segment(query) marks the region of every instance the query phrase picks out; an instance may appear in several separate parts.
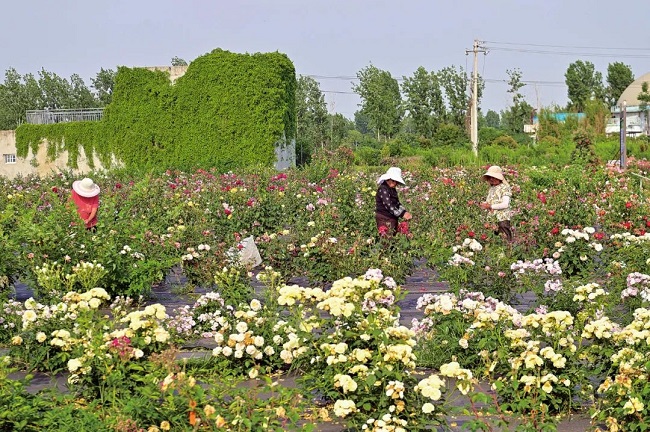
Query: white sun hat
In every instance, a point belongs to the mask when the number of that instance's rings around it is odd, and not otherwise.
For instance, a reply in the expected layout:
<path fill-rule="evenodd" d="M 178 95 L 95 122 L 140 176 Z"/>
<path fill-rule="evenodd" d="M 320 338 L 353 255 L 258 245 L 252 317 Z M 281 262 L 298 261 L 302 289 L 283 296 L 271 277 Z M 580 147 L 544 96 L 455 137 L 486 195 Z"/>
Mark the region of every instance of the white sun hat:
<path fill-rule="evenodd" d="M 482 176 L 483 180 L 487 181 L 487 177 L 490 177 L 495 178 L 502 181 L 505 181 L 503 174 L 502 168 L 498 166 L 494 165 L 489 167 L 486 173 Z"/>
<path fill-rule="evenodd" d="M 85 178 L 81 180 L 74 181 L 72 185 L 73 190 L 79 195 L 83 197 L 87 197 L 88 198 L 97 196 L 100 192 L 99 186 L 94 183 L 92 179 L 88 178 Z"/>
<path fill-rule="evenodd" d="M 387 170 L 387 172 L 378 178 L 377 183 L 380 184 L 385 181 L 390 179 L 395 181 L 403 185 L 406 185 L 402 177 L 402 172 L 400 168 L 396 167 L 392 167 Z"/>

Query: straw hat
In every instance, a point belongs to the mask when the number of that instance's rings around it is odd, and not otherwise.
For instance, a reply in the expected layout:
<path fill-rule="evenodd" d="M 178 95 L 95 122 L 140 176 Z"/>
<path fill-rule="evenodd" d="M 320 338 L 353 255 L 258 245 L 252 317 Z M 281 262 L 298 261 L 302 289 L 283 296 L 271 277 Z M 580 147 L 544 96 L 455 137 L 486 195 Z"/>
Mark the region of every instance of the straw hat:
<path fill-rule="evenodd" d="M 501 167 L 494 165 L 495 166 L 490 166 L 487 171 L 482 177 L 482 179 L 488 181 L 487 177 L 490 177 L 498 179 L 502 181 L 502 182 L 505 181 Z"/>
<path fill-rule="evenodd" d="M 88 178 L 85 178 L 81 180 L 74 181 L 72 185 L 73 190 L 79 195 L 83 197 L 87 197 L 88 198 L 97 196 L 100 192 L 99 186 L 94 183 L 92 179 Z"/>
<path fill-rule="evenodd" d="M 387 170 L 387 172 L 378 178 L 377 183 L 380 184 L 385 181 L 390 179 L 395 181 L 403 185 L 406 185 L 402 177 L 402 172 L 400 168 L 396 167 L 392 167 Z"/>

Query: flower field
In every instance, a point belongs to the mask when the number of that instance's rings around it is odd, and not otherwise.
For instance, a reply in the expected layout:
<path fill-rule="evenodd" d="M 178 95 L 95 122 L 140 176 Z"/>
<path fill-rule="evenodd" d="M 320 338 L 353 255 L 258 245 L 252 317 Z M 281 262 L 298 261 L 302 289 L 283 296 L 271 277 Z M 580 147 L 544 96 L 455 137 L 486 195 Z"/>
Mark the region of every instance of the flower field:
<path fill-rule="evenodd" d="M 581 411 L 593 419 L 593 430 L 643 431 L 648 420 L 650 329 L 650 200 L 647 162 L 630 160 L 627 172 L 603 167 L 568 166 L 563 169 L 509 166 L 504 172 L 513 189 L 513 245 L 494 235 L 495 225 L 479 206 L 488 190 L 480 178 L 486 167 L 443 169 L 424 167 L 404 168 L 405 187 L 399 188 L 400 200 L 414 216 L 392 239 L 377 231 L 374 219 L 375 180 L 384 169 L 319 171 L 308 168 L 281 173 L 260 169 L 224 174 L 202 170 L 192 173 L 173 172 L 139 177 L 119 172 L 93 176 L 101 188 L 98 232 L 85 231 L 69 201 L 72 178 L 68 173 L 43 179 L 0 180 L 0 343 L 6 355 L 0 360 L 0 427 L 18 430 L 316 430 L 319 423 L 335 420 L 358 431 L 412 431 L 449 427 L 450 416 L 465 415 L 470 430 L 495 430 L 515 422 L 518 431 L 553 430 L 562 417 Z M 425 259 L 449 285 L 449 293 L 423 294 L 416 304 L 422 316 L 405 326 L 397 304 L 406 294 L 401 287 L 417 259 Z M 178 268 L 182 270 L 182 292 L 191 294 L 199 286 L 194 303 L 173 311 L 146 301 L 151 289 Z M 29 378 L 11 379 L 15 370 L 66 373 L 69 392 L 28 393 Z M 239 257 L 246 237 L 253 237 L 264 263 L 255 270 L 241 264 Z M 199 340 L 210 342 L 210 356 L 178 362 L 179 351 Z M 24 303 L 13 300 L 13 284 L 18 281 L 29 285 L 35 296 Z M 289 372 L 299 377 L 295 389 L 278 385 L 278 379 Z M 314 394 L 325 402 L 316 406 Z M 455 397 L 468 401 L 459 407 Z"/>

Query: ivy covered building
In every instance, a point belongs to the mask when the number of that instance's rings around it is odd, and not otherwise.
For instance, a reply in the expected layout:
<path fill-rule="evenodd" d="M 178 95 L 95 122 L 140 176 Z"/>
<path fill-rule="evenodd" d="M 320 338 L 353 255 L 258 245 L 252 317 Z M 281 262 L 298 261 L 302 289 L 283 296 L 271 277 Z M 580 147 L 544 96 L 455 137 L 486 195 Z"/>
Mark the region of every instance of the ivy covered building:
<path fill-rule="evenodd" d="M 295 164 L 295 68 L 287 56 L 280 53 L 237 54 L 217 49 L 194 60 L 189 66 L 166 68 L 136 68 L 118 67 L 112 101 L 106 108 L 101 121 L 20 125 L 15 134 L 17 156 L 34 168 L 40 164 L 36 157 L 45 145 L 48 159 L 53 160 L 66 153 L 67 169 L 78 170 L 80 158 L 91 169 L 119 165 L 128 168 L 157 171 L 173 168 L 184 170 L 213 167 L 223 171 L 256 164 L 282 169 Z"/>

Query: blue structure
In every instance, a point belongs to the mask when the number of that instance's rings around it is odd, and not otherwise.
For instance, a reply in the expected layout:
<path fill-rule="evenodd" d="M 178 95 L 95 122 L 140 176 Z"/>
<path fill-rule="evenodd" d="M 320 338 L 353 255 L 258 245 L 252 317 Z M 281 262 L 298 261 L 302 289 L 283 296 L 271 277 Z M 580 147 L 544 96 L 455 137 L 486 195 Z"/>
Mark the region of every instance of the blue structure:
<path fill-rule="evenodd" d="M 579 121 L 586 119 L 586 113 L 549 113 L 544 116 L 549 116 L 553 118 L 557 121 L 563 123 L 569 118 L 574 118 Z M 534 114 L 532 120 L 532 124 L 539 124 L 539 119 L 537 114 Z"/>

